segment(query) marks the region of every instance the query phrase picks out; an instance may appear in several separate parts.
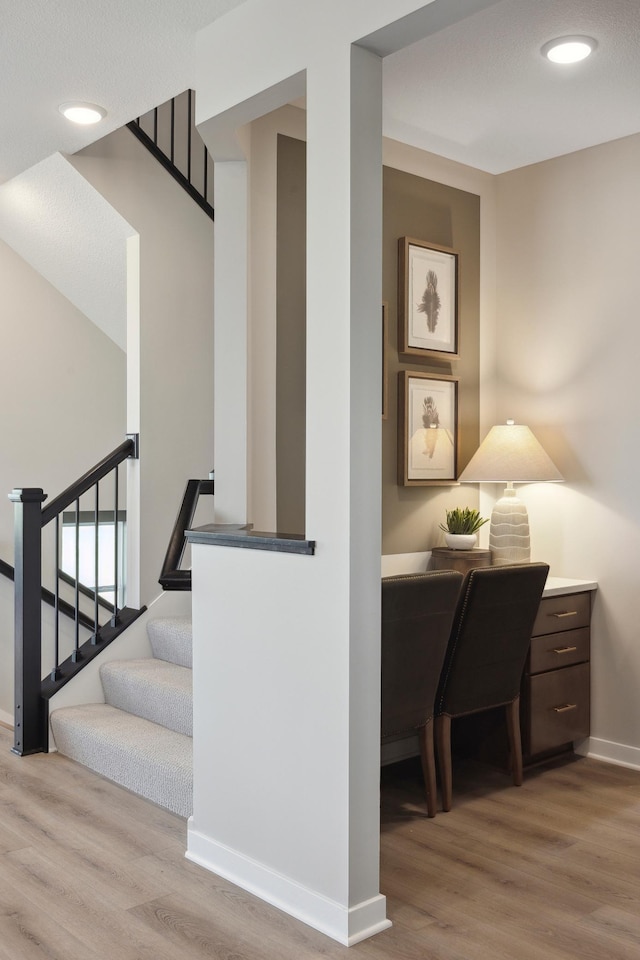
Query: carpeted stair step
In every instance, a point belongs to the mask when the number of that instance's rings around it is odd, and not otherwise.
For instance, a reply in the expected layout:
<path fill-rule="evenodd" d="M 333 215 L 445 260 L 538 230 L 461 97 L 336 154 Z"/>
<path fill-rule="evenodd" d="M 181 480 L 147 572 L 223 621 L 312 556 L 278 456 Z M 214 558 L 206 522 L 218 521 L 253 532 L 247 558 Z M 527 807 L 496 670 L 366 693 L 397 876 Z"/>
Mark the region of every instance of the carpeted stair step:
<path fill-rule="evenodd" d="M 100 669 L 100 677 L 107 704 L 161 725 L 186 736 L 192 736 L 193 699 L 192 692 L 192 672 L 189 668 L 156 658 L 114 661 L 103 664 Z"/>
<path fill-rule="evenodd" d="M 188 668 L 192 668 L 192 624 L 191 619 L 172 617 L 170 618 L 156 618 L 148 623 L 147 630 L 154 657 Z"/>
<path fill-rule="evenodd" d="M 192 738 L 140 717 L 122 711 L 109 704 L 88 704 L 54 710 L 51 715 L 51 724 L 57 748 L 59 752 L 139 795 L 185 818 L 192 814 Z"/>

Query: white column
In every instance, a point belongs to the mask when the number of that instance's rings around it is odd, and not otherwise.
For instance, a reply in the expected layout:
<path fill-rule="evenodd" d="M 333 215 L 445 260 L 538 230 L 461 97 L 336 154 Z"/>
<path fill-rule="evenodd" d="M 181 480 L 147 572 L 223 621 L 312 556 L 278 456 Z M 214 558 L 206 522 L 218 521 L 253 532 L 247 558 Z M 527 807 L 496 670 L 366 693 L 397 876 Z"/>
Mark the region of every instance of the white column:
<path fill-rule="evenodd" d="M 385 898 L 379 894 L 380 454 L 381 317 L 381 63 L 377 56 L 343 42 L 326 51 L 308 70 L 307 437 L 307 492 L 306 535 L 317 542 L 315 557 L 200 545 L 193 546 L 194 698 L 194 813 L 189 826 L 188 856 L 344 943 L 353 943 L 387 927 Z M 221 231 L 216 205 L 216 258 L 227 239 Z M 216 338 L 216 376 L 224 360 Z"/>
<path fill-rule="evenodd" d="M 214 398 L 215 420 L 214 443 L 215 493 L 215 520 L 221 523 L 244 523 L 247 519 L 247 348 L 247 270 L 247 165 L 245 161 L 234 160 L 214 163 L 215 250 L 214 265 Z"/>
<path fill-rule="evenodd" d="M 308 71 L 307 164 L 308 227 L 307 246 L 307 535 L 320 528 L 333 542 L 338 564 L 327 597 L 343 596 L 345 621 L 340 625 L 348 658 L 342 665 L 348 682 L 349 755 L 348 762 L 348 895 L 350 906 L 373 896 L 372 881 L 377 885 L 379 838 L 379 677 L 380 591 L 381 325 L 382 201 L 381 60 L 354 45 L 333 56 L 323 67 Z"/>

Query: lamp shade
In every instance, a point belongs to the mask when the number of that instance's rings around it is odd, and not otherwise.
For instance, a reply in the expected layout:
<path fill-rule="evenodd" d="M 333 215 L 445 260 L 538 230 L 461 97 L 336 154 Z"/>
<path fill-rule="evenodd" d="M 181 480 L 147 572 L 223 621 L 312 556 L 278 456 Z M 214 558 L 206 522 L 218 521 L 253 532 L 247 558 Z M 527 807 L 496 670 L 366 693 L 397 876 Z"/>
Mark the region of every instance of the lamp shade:
<path fill-rule="evenodd" d="M 525 505 L 515 495 L 513 483 L 522 483 L 564 480 L 562 475 L 528 427 L 509 421 L 504 425 L 493 426 L 459 478 L 460 482 L 504 482 L 508 485 L 503 495 L 496 503 L 492 511 L 489 534 L 489 542 L 493 564 L 503 564 L 528 562 L 530 558 L 530 538 L 528 517 Z"/>
<path fill-rule="evenodd" d="M 468 464 L 457 479 L 462 482 L 512 482 L 522 483 L 548 481 L 563 481 L 563 476 L 527 426 L 508 422 L 507 424 L 493 426 Z"/>

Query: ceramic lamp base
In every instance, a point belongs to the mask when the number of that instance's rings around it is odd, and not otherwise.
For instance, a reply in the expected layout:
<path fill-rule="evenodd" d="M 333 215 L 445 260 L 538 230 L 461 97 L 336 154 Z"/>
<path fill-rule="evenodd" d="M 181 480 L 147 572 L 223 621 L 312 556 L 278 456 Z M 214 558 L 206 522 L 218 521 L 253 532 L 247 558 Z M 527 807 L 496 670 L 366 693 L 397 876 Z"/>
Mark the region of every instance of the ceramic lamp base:
<path fill-rule="evenodd" d="M 489 542 L 493 565 L 503 565 L 530 561 L 530 535 L 527 511 L 523 502 L 517 497 L 513 488 L 507 488 L 501 498 L 496 502 L 491 515 Z"/>

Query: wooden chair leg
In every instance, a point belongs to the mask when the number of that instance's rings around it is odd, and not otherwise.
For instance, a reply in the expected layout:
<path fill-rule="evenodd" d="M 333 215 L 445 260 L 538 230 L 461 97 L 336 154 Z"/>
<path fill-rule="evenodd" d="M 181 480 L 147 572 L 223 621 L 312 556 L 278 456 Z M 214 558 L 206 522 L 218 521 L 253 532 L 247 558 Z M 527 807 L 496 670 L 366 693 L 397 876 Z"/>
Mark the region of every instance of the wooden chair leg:
<path fill-rule="evenodd" d="M 437 810 L 437 794 L 435 760 L 433 718 L 430 718 L 420 730 L 420 740 L 422 767 L 426 793 L 427 811 L 430 818 L 435 817 Z"/>
<path fill-rule="evenodd" d="M 520 726 L 520 699 L 518 695 L 512 703 L 506 705 L 505 709 L 510 752 L 512 773 L 514 785 L 518 786 L 522 785 L 523 779 L 523 765 L 522 748 Z"/>
<path fill-rule="evenodd" d="M 452 766 L 451 743 L 451 716 L 441 715 L 435 718 L 436 748 L 441 789 L 443 810 L 447 812 L 451 809 L 452 801 Z"/>

